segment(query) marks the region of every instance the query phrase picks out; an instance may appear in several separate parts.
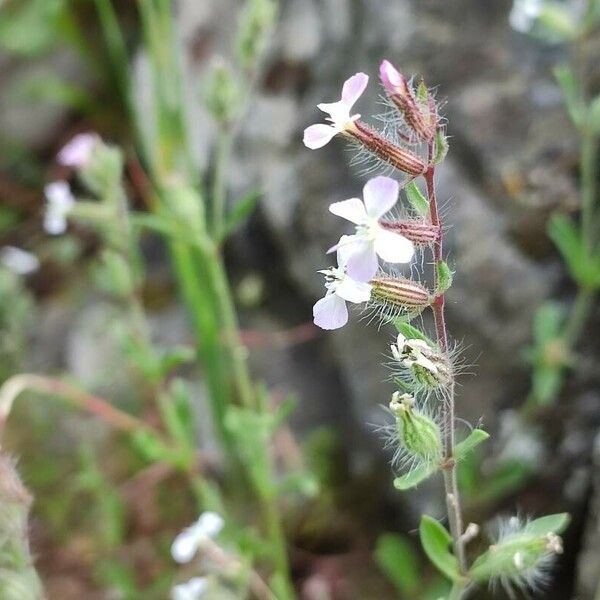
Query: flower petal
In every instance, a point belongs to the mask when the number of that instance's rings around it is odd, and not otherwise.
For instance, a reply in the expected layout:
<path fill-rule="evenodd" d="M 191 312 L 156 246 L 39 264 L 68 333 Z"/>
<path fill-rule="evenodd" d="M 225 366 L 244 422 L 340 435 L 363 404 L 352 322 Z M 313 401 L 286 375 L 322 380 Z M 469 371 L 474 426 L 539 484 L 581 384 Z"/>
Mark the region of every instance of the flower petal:
<path fill-rule="evenodd" d="M 341 131 L 350 120 L 350 107 L 342 101 L 331 103 L 321 103 L 317 105 L 320 110 L 330 115 L 330 119 L 333 123 L 334 128 Z"/>
<path fill-rule="evenodd" d="M 355 103 L 362 94 L 366 88 L 370 77 L 364 73 L 360 72 L 346 80 L 343 86 L 341 99 L 346 105 L 349 110 Z"/>
<path fill-rule="evenodd" d="M 358 198 L 350 198 L 350 199 L 334 203 L 329 206 L 329 211 L 335 215 L 339 216 L 355 224 L 360 224 L 366 222 L 367 216 L 364 203 Z"/>
<path fill-rule="evenodd" d="M 57 156 L 58 162 L 64 166 L 77 168 L 81 168 L 85 166 L 89 160 L 96 145 L 99 141 L 99 137 L 93 133 L 81 133 L 73 137 L 61 150 Z"/>
<path fill-rule="evenodd" d="M 387 60 L 383 60 L 380 66 L 380 78 L 385 88 L 391 91 L 396 91 L 393 89 L 402 86 L 403 82 L 402 74 Z"/>
<path fill-rule="evenodd" d="M 43 225 L 44 229 L 48 234 L 53 235 L 61 235 L 66 231 L 67 227 L 67 221 L 62 213 L 58 214 L 52 210 L 46 210 L 43 221 Z"/>
<path fill-rule="evenodd" d="M 199 600 L 203 594 L 208 590 L 208 579 L 205 577 L 194 577 L 188 581 L 174 586 L 171 591 L 171 600 Z"/>
<path fill-rule="evenodd" d="M 363 195 L 367 213 L 370 217 L 378 219 L 392 208 L 396 203 L 398 199 L 399 189 L 399 185 L 397 181 L 388 177 L 383 176 L 379 176 L 369 180 L 363 188 Z"/>
<path fill-rule="evenodd" d="M 356 281 L 350 277 L 346 277 L 339 283 L 334 294 L 345 300 L 354 303 L 361 303 L 366 302 L 370 299 L 372 287 L 370 284 Z"/>
<path fill-rule="evenodd" d="M 304 130 L 303 143 L 310 149 L 317 149 L 326 145 L 338 132 L 334 127 L 324 124 L 317 124 L 310 126 Z"/>
<path fill-rule="evenodd" d="M 343 235 L 334 247 L 337 252 L 337 263 L 339 268 L 345 268 L 349 259 L 356 250 L 355 245 L 361 239 L 355 235 Z"/>
<path fill-rule="evenodd" d="M 328 330 L 337 329 L 344 326 L 348 320 L 348 312 L 345 301 L 336 294 L 329 294 L 316 302 L 313 308 L 314 323 L 323 329 Z"/>
<path fill-rule="evenodd" d="M 381 229 L 378 233 L 375 239 L 374 248 L 377 255 L 385 261 L 391 263 L 407 263 L 411 261 L 414 255 L 414 247 L 412 242 L 404 237 L 393 232 Z"/>
<path fill-rule="evenodd" d="M 212 538 L 218 535 L 224 526 L 224 520 L 217 512 L 207 511 L 202 513 L 194 527 L 197 527 L 197 534 Z"/>
<path fill-rule="evenodd" d="M 187 563 L 193 558 L 198 549 L 198 538 L 194 526 L 185 529 L 177 535 L 171 547 L 171 554 L 174 560 L 180 564 Z"/>
<path fill-rule="evenodd" d="M 379 265 L 374 245 L 372 241 L 359 240 L 354 243 L 345 250 L 348 254 L 346 261 L 346 269 L 349 276 L 357 281 L 366 282 L 373 278 L 378 271 Z"/>

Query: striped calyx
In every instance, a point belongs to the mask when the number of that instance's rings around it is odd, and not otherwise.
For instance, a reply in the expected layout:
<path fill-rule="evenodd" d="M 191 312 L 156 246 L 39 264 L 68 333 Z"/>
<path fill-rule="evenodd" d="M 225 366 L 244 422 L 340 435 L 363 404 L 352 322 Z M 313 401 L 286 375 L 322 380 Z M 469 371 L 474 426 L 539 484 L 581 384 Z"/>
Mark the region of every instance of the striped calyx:
<path fill-rule="evenodd" d="M 424 173 L 427 167 L 421 158 L 412 152 L 393 143 L 358 120 L 350 124 L 343 133 L 356 141 L 376 157 L 402 172 L 415 177 Z"/>
<path fill-rule="evenodd" d="M 441 232 L 441 226 L 435 225 L 425 220 L 409 219 L 396 221 L 386 220 L 380 220 L 379 223 L 384 229 L 395 232 L 401 235 L 412 242 L 417 246 L 430 246 L 439 240 Z"/>
<path fill-rule="evenodd" d="M 371 301 L 383 306 L 394 308 L 409 312 L 419 312 L 431 304 L 432 298 L 428 290 L 420 284 L 405 278 L 379 277 L 370 280 L 371 290 Z"/>

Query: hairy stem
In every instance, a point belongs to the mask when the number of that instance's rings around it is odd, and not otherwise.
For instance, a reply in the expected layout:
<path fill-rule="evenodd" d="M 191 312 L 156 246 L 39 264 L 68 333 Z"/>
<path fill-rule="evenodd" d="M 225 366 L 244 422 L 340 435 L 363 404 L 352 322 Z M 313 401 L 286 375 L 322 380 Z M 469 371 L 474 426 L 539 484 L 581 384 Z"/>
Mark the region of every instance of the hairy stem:
<path fill-rule="evenodd" d="M 453 540 L 454 551 L 459 563 L 461 573 L 466 573 L 467 567 L 464 545 L 461 537 L 463 529 L 462 514 L 457 479 L 457 468 L 453 457 L 455 444 L 455 389 L 452 383 L 448 400 L 444 405 L 444 480 L 445 496 L 450 529 Z M 435 186 L 435 166 L 431 163 L 434 155 L 434 143 L 429 143 L 429 165 L 425 175 L 430 211 L 430 218 L 433 225 L 441 226 L 438 210 Z M 448 353 L 448 338 L 444 308 L 444 294 L 438 294 L 432 305 L 437 339 L 440 349 L 444 353 Z M 440 227 L 440 235 L 433 248 L 434 270 L 434 289 L 438 289 L 438 266 L 443 260 L 443 231 Z"/>

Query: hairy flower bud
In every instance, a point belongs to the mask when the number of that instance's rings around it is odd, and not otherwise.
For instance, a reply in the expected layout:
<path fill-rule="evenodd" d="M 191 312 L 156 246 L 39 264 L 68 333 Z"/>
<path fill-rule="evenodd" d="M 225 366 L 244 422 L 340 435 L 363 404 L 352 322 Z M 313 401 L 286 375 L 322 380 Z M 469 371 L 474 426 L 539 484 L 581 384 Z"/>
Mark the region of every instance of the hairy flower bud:
<path fill-rule="evenodd" d="M 425 220 L 409 219 L 396 221 L 382 220 L 379 221 L 380 226 L 387 230 L 395 232 L 401 235 L 412 242 L 417 246 L 430 246 L 439 240 L 441 232 L 441 226 L 432 224 Z"/>
<path fill-rule="evenodd" d="M 534 587 L 543 579 L 547 567 L 554 555 L 563 553 L 562 540 L 552 527 L 541 526 L 540 523 L 551 522 L 557 517 L 562 518 L 562 515 L 552 515 L 530 522 L 524 521 L 518 517 L 513 517 L 501 522 L 499 537 L 497 543 L 490 546 L 488 550 L 475 561 L 470 573 L 474 580 L 481 583 L 497 580 L 501 581 L 505 586 Z"/>
<path fill-rule="evenodd" d="M 433 419 L 418 411 L 415 407 L 415 400 L 412 395 L 395 392 L 388 407 L 396 417 L 396 423 L 398 436 L 401 443 L 410 453 L 426 461 L 434 460 L 441 455 L 442 446 L 440 429 Z"/>
<path fill-rule="evenodd" d="M 409 83 L 403 75 L 393 67 L 389 61 L 384 60 L 380 67 L 380 77 L 389 98 L 403 116 L 407 126 L 412 130 L 420 141 L 431 141 L 435 135 L 438 120 L 435 104 L 423 82 L 420 83 L 416 95 Z"/>
<path fill-rule="evenodd" d="M 343 134 L 355 140 L 376 157 L 402 172 L 415 177 L 424 173 L 426 169 L 426 165 L 420 157 L 408 150 L 396 145 L 373 130 L 360 121 L 356 120 L 348 125 Z"/>
<path fill-rule="evenodd" d="M 378 277 L 370 280 L 371 290 L 371 301 L 382 306 L 398 309 L 402 311 L 413 312 L 418 313 L 431 304 L 432 299 L 428 290 L 420 284 L 406 278 Z"/>
<path fill-rule="evenodd" d="M 392 355 L 397 363 L 409 372 L 414 382 L 426 388 L 435 388 L 448 385 L 452 380 L 452 367 L 446 355 L 438 352 L 422 339 L 408 339 L 400 333 L 397 338 L 397 343 L 391 346 Z"/>

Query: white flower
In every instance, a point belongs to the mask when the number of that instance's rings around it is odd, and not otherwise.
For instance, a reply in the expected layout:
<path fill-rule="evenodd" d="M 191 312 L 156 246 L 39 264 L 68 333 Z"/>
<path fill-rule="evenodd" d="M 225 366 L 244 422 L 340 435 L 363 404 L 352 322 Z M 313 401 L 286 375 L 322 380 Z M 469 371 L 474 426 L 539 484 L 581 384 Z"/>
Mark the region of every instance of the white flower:
<path fill-rule="evenodd" d="M 61 150 L 57 155 L 57 159 L 59 163 L 65 166 L 76 168 L 84 167 L 88 162 L 94 149 L 100 138 L 97 134 L 91 133 L 82 133 L 73 137 Z"/>
<path fill-rule="evenodd" d="M 318 108 L 322 111 L 330 115 L 326 120 L 330 121 L 331 125 L 321 124 L 315 124 L 305 129 L 304 134 L 303 141 L 306 146 L 311 149 L 317 149 L 326 145 L 335 135 L 344 131 L 353 125 L 354 121 L 360 118 L 360 114 L 350 115 L 353 106 L 364 91 L 368 83 L 369 77 L 363 73 L 358 73 L 345 81 L 342 91 L 341 100 L 333 103 L 324 103 L 318 104 Z"/>
<path fill-rule="evenodd" d="M 398 182 L 387 177 L 379 176 L 369 180 L 363 188 L 363 202 L 358 197 L 331 204 L 329 208 L 330 212 L 356 224 L 356 234 L 342 237 L 338 244 L 328 251 L 343 249 L 347 257 L 347 268 L 350 276 L 360 281 L 369 281 L 378 271 L 378 256 L 388 263 L 407 263 L 414 257 L 414 247 L 412 242 L 400 234 L 387 230 L 380 224 L 379 219 L 397 203 L 399 188 Z"/>
<path fill-rule="evenodd" d="M 13 246 L 5 246 L 0 251 L 0 262 L 7 268 L 16 274 L 21 275 L 26 275 L 36 271 L 39 267 L 40 263 L 38 258 L 34 254 Z"/>
<path fill-rule="evenodd" d="M 63 181 L 59 181 L 49 184 L 45 188 L 45 194 L 47 201 L 46 209 L 44 217 L 44 228 L 50 235 L 58 235 L 64 233 L 67 227 L 67 222 L 66 217 L 75 204 L 75 198 L 72 193 L 68 184 Z"/>
<path fill-rule="evenodd" d="M 531 31 L 535 22 L 542 12 L 543 8 L 544 0 L 514 0 L 513 6 L 509 15 L 509 22 L 512 28 L 521 33 L 527 33 Z"/>
<path fill-rule="evenodd" d="M 325 286 L 327 290 L 326 296 L 316 302 L 313 308 L 314 323 L 323 329 L 329 330 L 341 328 L 348 322 L 348 311 L 345 302 L 360 303 L 367 302 L 371 295 L 371 285 L 367 283 L 357 282 L 346 274 L 346 267 L 345 258 L 342 251 L 337 251 L 338 267 L 333 267 L 319 272 L 325 275 Z"/>
<path fill-rule="evenodd" d="M 179 563 L 187 563 L 192 559 L 200 547 L 207 541 L 218 535 L 224 526 L 224 520 L 220 515 L 214 512 L 203 512 L 195 523 L 188 527 L 178 534 L 173 543 L 171 549 L 171 553 L 174 560 Z"/>
<path fill-rule="evenodd" d="M 205 577 L 195 577 L 186 582 L 175 586 L 171 589 L 171 600 L 197 600 L 203 596 L 208 587 L 208 579 Z"/>
<path fill-rule="evenodd" d="M 396 344 L 391 346 L 391 351 L 393 356 L 396 361 L 406 368 L 410 368 L 416 365 L 421 367 L 426 370 L 434 376 L 439 375 L 439 370 L 437 365 L 424 354 L 432 355 L 432 350 L 428 344 L 423 339 L 407 339 L 403 334 L 399 333 Z"/>

